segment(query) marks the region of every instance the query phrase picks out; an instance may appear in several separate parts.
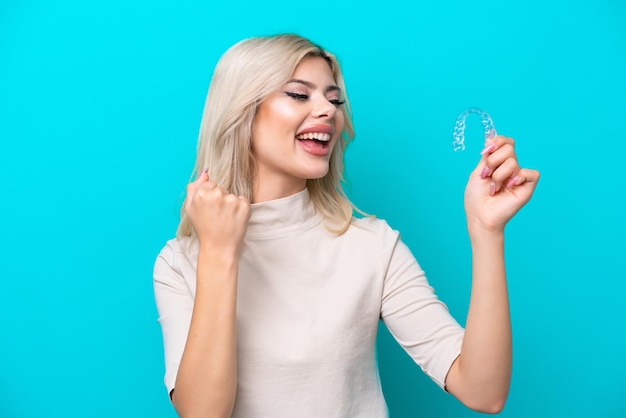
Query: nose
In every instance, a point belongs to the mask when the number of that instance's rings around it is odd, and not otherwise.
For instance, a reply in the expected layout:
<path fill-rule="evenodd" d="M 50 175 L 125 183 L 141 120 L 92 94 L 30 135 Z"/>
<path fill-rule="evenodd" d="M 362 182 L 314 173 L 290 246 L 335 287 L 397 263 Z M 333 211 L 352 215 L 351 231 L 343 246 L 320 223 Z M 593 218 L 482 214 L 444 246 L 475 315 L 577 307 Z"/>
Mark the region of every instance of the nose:
<path fill-rule="evenodd" d="M 318 96 L 314 101 L 313 113 L 312 111 L 313 116 L 317 118 L 328 119 L 333 119 L 337 111 L 337 107 L 333 103 L 329 102 L 327 98 L 323 95 Z"/>

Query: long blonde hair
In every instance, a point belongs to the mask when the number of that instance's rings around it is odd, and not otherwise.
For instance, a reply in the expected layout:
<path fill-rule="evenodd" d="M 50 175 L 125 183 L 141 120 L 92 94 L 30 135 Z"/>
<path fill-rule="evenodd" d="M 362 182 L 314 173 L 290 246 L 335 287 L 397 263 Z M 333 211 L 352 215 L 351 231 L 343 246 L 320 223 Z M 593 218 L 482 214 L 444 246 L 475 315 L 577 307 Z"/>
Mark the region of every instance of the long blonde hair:
<path fill-rule="evenodd" d="M 215 68 L 205 103 L 198 140 L 196 163 L 190 178 L 194 178 L 207 167 L 210 179 L 229 192 L 252 199 L 252 179 L 255 173 L 254 159 L 251 150 L 251 130 L 258 106 L 268 95 L 276 91 L 288 81 L 299 63 L 305 58 L 313 56 L 325 58 L 330 67 L 335 81 L 345 94 L 346 89 L 338 61 L 335 56 L 303 37 L 292 34 L 252 38 L 241 41 L 230 48 L 221 58 Z M 329 172 L 324 177 L 306 181 L 309 192 L 316 209 L 328 222 L 329 229 L 340 235 L 349 227 L 354 208 L 342 188 L 345 146 L 355 137 L 349 101 L 346 95 L 345 103 L 340 109 L 344 114 L 344 128 L 329 160 Z M 177 237 L 193 235 L 193 229 L 185 210 L 181 207 L 181 219 L 177 232 Z"/>

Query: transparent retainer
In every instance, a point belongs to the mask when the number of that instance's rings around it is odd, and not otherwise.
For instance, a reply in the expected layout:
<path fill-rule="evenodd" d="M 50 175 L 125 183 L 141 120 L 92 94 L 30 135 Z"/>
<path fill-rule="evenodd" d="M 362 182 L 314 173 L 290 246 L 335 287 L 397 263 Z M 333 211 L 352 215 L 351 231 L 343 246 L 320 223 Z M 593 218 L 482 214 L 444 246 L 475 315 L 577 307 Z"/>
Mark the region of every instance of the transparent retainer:
<path fill-rule="evenodd" d="M 453 133 L 453 141 L 454 151 L 461 151 L 465 150 L 465 138 L 464 133 L 466 126 L 465 121 L 470 114 L 477 114 L 480 118 L 483 126 L 485 143 L 497 135 L 492 119 L 488 113 L 478 108 L 467 108 L 457 116 Z"/>

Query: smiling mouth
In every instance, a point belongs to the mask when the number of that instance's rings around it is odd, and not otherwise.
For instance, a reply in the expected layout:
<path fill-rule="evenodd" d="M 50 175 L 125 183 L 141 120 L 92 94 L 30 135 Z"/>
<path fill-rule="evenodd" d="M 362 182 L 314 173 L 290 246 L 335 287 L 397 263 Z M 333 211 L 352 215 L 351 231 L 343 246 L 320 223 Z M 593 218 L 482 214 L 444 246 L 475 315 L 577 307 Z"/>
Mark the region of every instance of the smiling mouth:
<path fill-rule="evenodd" d="M 305 142 L 316 145 L 323 148 L 327 147 L 330 141 L 331 137 L 330 133 L 314 132 L 306 133 L 296 135 L 296 139 L 302 142 Z"/>

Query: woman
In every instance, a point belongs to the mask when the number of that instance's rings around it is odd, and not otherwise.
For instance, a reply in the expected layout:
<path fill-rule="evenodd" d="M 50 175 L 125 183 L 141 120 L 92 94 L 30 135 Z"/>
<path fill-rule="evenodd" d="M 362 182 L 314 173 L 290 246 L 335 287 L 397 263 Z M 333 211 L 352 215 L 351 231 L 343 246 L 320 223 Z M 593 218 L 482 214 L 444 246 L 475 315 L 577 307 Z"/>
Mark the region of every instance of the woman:
<path fill-rule="evenodd" d="M 381 318 L 401 345 L 436 383 L 473 409 L 490 413 L 501 410 L 507 397 L 511 372 L 511 336 L 503 250 L 504 224 L 530 199 L 540 174 L 519 167 L 511 138 L 497 136 L 487 146 L 466 187 L 465 206 L 473 256 L 472 293 L 465 331 L 458 325 L 435 295 L 414 257 L 384 220 L 352 218 L 353 207 L 341 190 L 344 148 L 354 135 L 340 66 L 334 56 L 295 34 L 244 40 L 227 51 L 216 67 L 203 114 L 195 170 L 196 180 L 189 184 L 176 239 L 169 241 L 157 258 L 154 271 L 155 295 L 163 333 L 166 362 L 165 383 L 177 412 L 183 417 L 385 417 L 387 412 L 377 372 L 375 345 L 378 322 Z"/>

